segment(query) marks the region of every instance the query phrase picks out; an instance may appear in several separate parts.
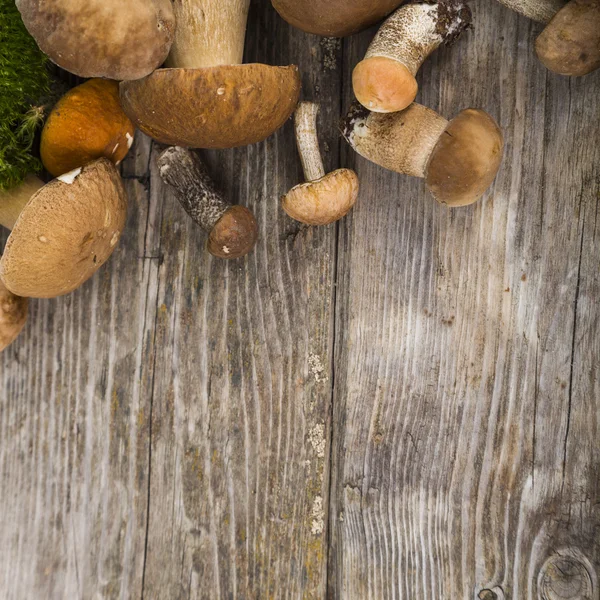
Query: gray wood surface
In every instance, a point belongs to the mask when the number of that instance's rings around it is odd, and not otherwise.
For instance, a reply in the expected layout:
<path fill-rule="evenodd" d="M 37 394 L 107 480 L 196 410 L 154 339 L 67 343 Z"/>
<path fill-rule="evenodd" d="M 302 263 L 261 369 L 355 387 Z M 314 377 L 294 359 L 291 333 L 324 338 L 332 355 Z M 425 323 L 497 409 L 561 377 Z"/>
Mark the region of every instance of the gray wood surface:
<path fill-rule="evenodd" d="M 306 35 L 289 27 L 261 0 L 251 10 L 246 61 L 300 65 L 305 99 L 321 102 L 320 124 L 326 168 L 354 165 L 361 179 L 362 192 L 352 213 L 338 225 L 312 229 L 294 223 L 279 209 L 279 197 L 302 178 L 291 122 L 269 140 L 248 148 L 202 155 L 230 199 L 252 207 L 262 229 L 255 253 L 229 264 L 205 253 L 205 234 L 193 224 L 157 174 L 155 161 L 160 149 L 140 134 L 122 169 L 130 196 L 129 223 L 121 244 L 109 263 L 75 294 L 51 301 L 32 301 L 29 321 L 19 340 L 0 356 L 0 598 L 13 599 L 205 598 L 482 599 L 598 599 L 600 563 L 600 310 L 600 73 L 572 80 L 550 74 L 534 59 L 533 42 L 541 27 L 488 0 L 473 4 L 475 29 L 432 56 L 419 73 L 419 101 L 449 117 L 469 106 L 484 108 L 501 123 L 507 145 L 497 181 L 481 203 L 452 212 L 434 203 L 419 180 L 388 173 L 352 154 L 339 140 L 336 121 L 351 99 L 350 72 L 370 42 L 374 29 L 340 42 Z"/>

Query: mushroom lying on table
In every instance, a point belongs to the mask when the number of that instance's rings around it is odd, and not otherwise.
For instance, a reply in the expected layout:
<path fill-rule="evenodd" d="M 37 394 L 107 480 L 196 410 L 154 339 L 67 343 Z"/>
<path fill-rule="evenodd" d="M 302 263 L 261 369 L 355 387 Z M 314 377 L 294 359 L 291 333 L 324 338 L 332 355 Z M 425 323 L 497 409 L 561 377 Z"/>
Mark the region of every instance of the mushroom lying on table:
<path fill-rule="evenodd" d="M 180 147 L 169 147 L 158 157 L 158 164 L 160 175 L 164 182 L 173 188 L 177 197 L 184 209 L 196 224 L 209 233 L 207 250 L 216 257 L 229 259 L 240 258 L 252 250 L 257 240 L 258 230 L 256 221 L 251 211 L 243 206 L 229 204 L 216 189 L 208 174 L 206 169 L 198 154 Z"/>
<path fill-rule="evenodd" d="M 103 158 L 75 171 L 65 174 L 45 185 L 36 176 L 29 176 L 17 187 L 0 193 L 0 224 L 11 230 L 0 263 L 0 278 L 9 291 L 19 296 L 45 298 L 56 297 L 73 291 L 93 275 L 106 261 L 115 249 L 125 224 L 127 208 L 126 194 L 118 172 L 110 161 Z"/>
<path fill-rule="evenodd" d="M 168 68 L 158 70 L 146 78 L 121 83 L 120 89 L 122 106 L 134 124 L 146 134 L 166 144 L 196 148 L 227 148 L 251 144 L 262 141 L 283 125 L 297 105 L 300 88 L 300 79 L 297 66 L 276 67 L 259 64 L 242 64 L 249 0 L 181 0 L 174 4 L 178 25 L 174 43 L 167 61 Z"/>
<path fill-rule="evenodd" d="M 338 169 L 326 175 L 321 157 L 316 127 L 316 122 L 319 108 L 317 104 L 310 102 L 300 102 L 295 114 L 295 128 L 297 145 L 307 183 L 296 185 L 282 199 L 282 207 L 291 218 L 309 225 L 322 225 L 331 223 L 343 217 L 353 206 L 359 193 L 359 181 L 355 172 L 349 169 Z"/>
<path fill-rule="evenodd" d="M 133 142 L 135 129 L 120 106 L 118 82 L 99 79 L 92 79 L 72 89 L 60 99 L 51 112 L 42 131 L 40 146 L 40 155 L 45 168 L 55 177 L 87 164 L 103 156 L 118 165 L 126 155 Z"/>
<path fill-rule="evenodd" d="M 65 0 L 16 0 L 17 7 L 21 13 L 25 26 L 51 60 L 64 69 L 82 77 L 102 77 L 119 80 L 140 78 L 150 73 L 164 62 L 172 43 L 175 27 L 175 21 L 170 0 Z"/>
<path fill-rule="evenodd" d="M 324 36 L 342 37 L 363 29 L 375 23 L 390 13 L 401 4 L 403 0 L 272 0 L 273 6 L 288 23 L 306 32 Z"/>
<path fill-rule="evenodd" d="M 23 297 L 17 296 L 9 291 L 0 280 L 0 353 L 16 339 L 23 328 L 27 319 L 28 305 L 28 299 Z"/>
<path fill-rule="evenodd" d="M 561 0 L 499 0 L 507 7 L 529 18 L 546 24 L 545 28 L 538 37 L 535 44 L 537 56 L 545 67 L 561 75 L 574 76 L 582 76 L 600 68 L 600 0 L 572 0 L 566 4 Z"/>
<path fill-rule="evenodd" d="M 449 122 L 435 111 L 413 102 L 405 111 L 385 114 L 369 112 L 357 102 L 352 107 L 342 123 L 343 136 L 357 153 L 382 167 L 408 175 L 425 178 L 427 187 L 436 200 L 451 207 L 468 205 L 478 200 L 492 183 L 501 163 L 503 148 L 502 132 L 492 117 L 479 109 L 465 109 Z"/>
<path fill-rule="evenodd" d="M 471 12 L 468 6 L 459 0 L 441 0 L 437 2 L 417 2 L 404 5 L 397 9 L 382 25 L 369 47 L 363 60 L 355 68 L 352 76 L 354 92 L 360 103 L 373 112 L 394 112 L 405 109 L 416 97 L 418 87 L 415 77 L 418 70 L 428 56 L 442 44 L 452 42 L 471 24 Z"/>

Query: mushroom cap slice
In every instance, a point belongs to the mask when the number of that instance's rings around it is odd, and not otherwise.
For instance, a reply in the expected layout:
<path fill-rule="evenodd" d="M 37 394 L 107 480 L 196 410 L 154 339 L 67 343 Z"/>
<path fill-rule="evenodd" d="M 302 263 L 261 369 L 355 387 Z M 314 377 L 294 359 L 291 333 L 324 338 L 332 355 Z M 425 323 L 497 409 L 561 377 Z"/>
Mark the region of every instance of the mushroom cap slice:
<path fill-rule="evenodd" d="M 295 108 L 298 102 L 301 84 L 297 66 L 277 67 L 260 64 L 246 64 L 192 69 L 160 69 L 144 79 L 120 83 L 121 103 L 126 114 L 140 130 L 162 143 L 193 148 L 207 148 L 222 149 L 252 144 L 263 140 L 284 124 Z"/>
<path fill-rule="evenodd" d="M 84 167 L 76 177 L 53 180 L 34 194 L 20 214 L 7 241 L 0 263 L 0 277 L 9 290 L 19 296 L 46 298 L 55 297 L 71 292 L 92 276 L 110 256 L 115 248 L 125 224 L 127 211 L 126 193 L 116 167 L 107 159 L 103 158 Z"/>
<path fill-rule="evenodd" d="M 478 109 L 467 109 L 460 112 L 448 125 L 440 137 L 431 154 L 426 169 L 426 183 L 430 191 L 437 201 L 454 207 L 468 205 L 478 200 L 492 183 L 501 164 L 503 149 L 503 134 L 494 119 L 485 112 Z"/>
<path fill-rule="evenodd" d="M 538 37 L 535 46 L 538 57 L 545 67 L 559 74 L 573 76 L 582 76 L 600 68 L 600 0 L 572 0 L 558 12 Z"/>
<path fill-rule="evenodd" d="M 404 0 L 272 0 L 273 6 L 286 21 L 295 27 L 307 32 L 324 36 L 337 37 L 342 37 L 361 30 L 378 21 L 398 7 Z"/>
<path fill-rule="evenodd" d="M 258 235 L 258 227 L 254 216 L 250 210 L 243 206 L 235 205 L 228 209 L 214 226 L 210 233 L 207 245 L 208 251 L 215 256 L 220 258 L 231 259 L 239 258 L 247 254 L 254 248 Z"/>
<path fill-rule="evenodd" d="M 355 204 L 359 191 L 359 180 L 355 172 L 349 169 L 338 169 L 318 180 L 297 185 L 288 192 L 282 199 L 282 208 L 293 219 L 309 225 L 323 225 L 331 223 L 345 216 Z"/>
<path fill-rule="evenodd" d="M 56 177 L 105 156 L 117 165 L 125 156 L 132 144 L 135 130 L 133 125 L 120 107 L 118 83 L 110 80 L 92 79 L 72 89 L 60 99 L 51 112 L 44 126 L 41 137 L 40 148 L 41 159 L 46 169 Z"/>
<path fill-rule="evenodd" d="M 4 284 L 0 280 L 0 352 L 8 346 L 14 341 L 24 327 L 27 318 L 28 306 L 28 299 L 15 295 L 8 290 Z"/>
<path fill-rule="evenodd" d="M 167 57 L 174 38 L 175 22 L 171 0 L 15 0 L 27 29 L 50 59 L 64 69 L 83 77 L 102 77 L 119 80 L 136 79 L 145 76 L 160 66 Z"/>

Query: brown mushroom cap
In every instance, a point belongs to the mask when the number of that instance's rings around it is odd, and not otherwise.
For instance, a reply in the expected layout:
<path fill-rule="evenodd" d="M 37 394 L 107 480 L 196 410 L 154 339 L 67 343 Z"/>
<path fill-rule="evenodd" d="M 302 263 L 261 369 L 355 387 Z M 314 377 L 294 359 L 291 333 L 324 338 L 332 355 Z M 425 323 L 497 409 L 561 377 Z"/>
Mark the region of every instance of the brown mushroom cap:
<path fill-rule="evenodd" d="M 464 206 L 477 201 L 491 184 L 497 173 L 502 159 L 503 143 L 503 134 L 494 119 L 485 112 L 478 109 L 467 109 L 460 112 L 448 125 L 440 137 L 431 154 L 426 169 L 426 183 L 431 193 L 439 202 L 452 206 Z"/>
<path fill-rule="evenodd" d="M 22 16 L 25 26 L 51 60 L 63 68 L 82 77 L 102 77 L 119 80 L 136 79 L 145 76 L 161 65 L 167 57 L 174 37 L 175 23 L 171 0 L 16 0 L 16 4 Z"/>
<path fill-rule="evenodd" d="M 160 69 L 144 79 L 120 83 L 121 104 L 128 116 L 140 130 L 162 143 L 193 148 L 228 148 L 252 144 L 263 140 L 284 124 L 295 108 L 298 102 L 301 84 L 297 66 L 276 67 L 259 64 L 245 64 L 192 69 Z"/>
<path fill-rule="evenodd" d="M 0 263 L 0 277 L 8 289 L 16 295 L 29 297 L 54 297 L 71 292 L 92 276 L 109 257 L 115 248 L 125 224 L 127 209 L 126 194 L 117 170 L 109 160 L 104 158 L 85 166 L 70 184 L 59 179 L 53 180 L 34 194 L 20 214 L 7 241 Z"/>
<path fill-rule="evenodd" d="M 240 205 L 234 205 L 228 209 L 214 226 L 210 233 L 207 245 L 208 251 L 215 256 L 220 258 L 231 259 L 239 258 L 247 254 L 254 248 L 258 235 L 258 227 L 254 216 L 250 210 Z"/>
<path fill-rule="evenodd" d="M 347 169 L 337 169 L 318 180 L 300 184 L 291 189 L 282 199 L 282 208 L 293 219 L 309 225 L 323 225 L 331 223 L 345 216 L 356 202 L 359 190 L 359 179 L 354 171 Z"/>
<path fill-rule="evenodd" d="M 541 62 L 550 70 L 563 75 L 576 76 L 582 76 L 600 68 L 600 0 L 572 0 L 557 13 L 536 40 L 536 52 Z"/>
<path fill-rule="evenodd" d="M 120 107 L 118 83 L 110 80 L 92 79 L 72 89 L 60 99 L 51 112 L 42 131 L 40 146 L 40 155 L 45 168 L 55 177 L 87 164 L 101 157 L 105 157 L 117 164 L 126 156 L 132 144 L 135 130 L 133 125 Z"/>
<path fill-rule="evenodd" d="M 363 29 L 376 22 L 391 12 L 401 4 L 403 0 L 272 0 L 273 6 L 286 21 L 295 27 L 307 32 L 324 36 L 337 37 L 342 37 Z"/>
<path fill-rule="evenodd" d="M 8 346 L 14 341 L 24 327 L 26 321 L 28 308 L 28 299 L 15 295 L 8 290 L 4 284 L 0 280 L 0 352 Z"/>

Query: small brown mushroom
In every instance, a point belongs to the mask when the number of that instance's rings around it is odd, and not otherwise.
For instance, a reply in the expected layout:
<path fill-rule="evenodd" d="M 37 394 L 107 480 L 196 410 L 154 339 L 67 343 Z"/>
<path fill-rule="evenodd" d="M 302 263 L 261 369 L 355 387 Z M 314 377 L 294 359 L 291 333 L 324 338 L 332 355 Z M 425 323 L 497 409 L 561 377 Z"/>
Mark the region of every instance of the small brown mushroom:
<path fill-rule="evenodd" d="M 403 0 L 272 0 L 273 6 L 288 23 L 306 32 L 324 36 L 337 37 L 342 37 L 361 30 L 375 23 L 390 13 L 401 4 Z"/>
<path fill-rule="evenodd" d="M 449 122 L 436 112 L 421 105 L 414 103 L 402 112 L 384 114 L 371 113 L 355 102 L 342 124 L 344 137 L 355 151 L 369 160 L 385 168 L 408 175 L 425 178 L 427 187 L 437 201 L 452 207 L 468 205 L 478 200 L 492 183 L 501 163 L 503 148 L 503 138 L 501 130 L 491 116 L 479 109 L 465 109 Z"/>
<path fill-rule="evenodd" d="M 152 75 L 137 81 L 121 83 L 120 90 L 123 108 L 134 124 L 146 134 L 165 144 L 196 148 L 228 148 L 256 143 L 263 140 L 284 124 L 297 105 L 300 88 L 300 77 L 296 66 L 276 67 L 259 64 L 242 64 L 249 0 L 181 0 L 174 4 L 178 25 L 175 40 L 167 62 L 168 68 L 156 70 Z"/>
<path fill-rule="evenodd" d="M 322 225 L 331 223 L 343 217 L 353 206 L 359 193 L 359 181 L 355 172 L 348 169 L 338 169 L 326 175 L 319 149 L 316 122 L 319 108 L 317 104 L 310 102 L 300 102 L 295 114 L 295 128 L 297 145 L 307 183 L 300 184 L 291 189 L 282 199 L 282 207 L 291 218 L 309 225 Z"/>
<path fill-rule="evenodd" d="M 209 233 L 207 248 L 210 253 L 219 258 L 231 259 L 242 257 L 251 251 L 255 245 L 258 234 L 257 223 L 251 211 L 244 206 L 228 204 L 217 190 L 198 154 L 180 147 L 169 147 L 158 157 L 158 164 L 160 175 L 164 182 L 171 186 L 184 209 L 196 224 Z"/>
<path fill-rule="evenodd" d="M 418 87 L 415 77 L 418 70 L 428 56 L 443 43 L 452 43 L 471 23 L 471 12 L 469 7 L 460 0 L 441 0 L 437 2 L 419 2 L 406 4 L 397 9 L 383 24 L 370 45 L 364 58 L 353 70 L 353 86 L 356 97 L 365 107 L 374 112 L 396 112 L 404 109 L 413 101 L 417 93 Z"/>
<path fill-rule="evenodd" d="M 118 83 L 110 80 L 92 79 L 72 89 L 61 98 L 50 113 L 41 134 L 40 155 L 45 168 L 55 177 L 85 165 L 101 157 L 106 157 L 116 164 L 120 163 L 128 152 L 133 142 L 135 129 L 121 108 L 119 101 Z"/>
<path fill-rule="evenodd" d="M 8 290 L 0 280 L 0 353 L 16 339 L 23 328 L 27 319 L 28 305 L 28 299 L 15 295 Z"/>
<path fill-rule="evenodd" d="M 30 176 L 18 187 L 2 193 L 0 204 L 0 224 L 12 230 L 0 262 L 0 278 L 8 289 L 17 296 L 47 298 L 59 296 L 73 291 L 93 275 L 106 261 L 115 249 L 125 224 L 127 208 L 126 195 L 119 175 L 112 163 L 104 158 L 66 174 L 45 185 L 34 176 Z"/>
<path fill-rule="evenodd" d="M 600 68 L 600 0 L 572 0 L 566 4 L 561 0 L 500 0 L 501 3 L 527 17 L 547 25 L 538 37 L 535 45 L 538 58 L 546 68 L 561 75 L 574 76 L 582 76 Z"/>
<path fill-rule="evenodd" d="M 25 26 L 51 60 L 61 67 L 82 77 L 101 77 L 118 80 L 137 79 L 150 73 L 164 62 L 173 41 L 175 22 L 171 0 L 16 0 L 16 4 L 22 16 Z"/>

